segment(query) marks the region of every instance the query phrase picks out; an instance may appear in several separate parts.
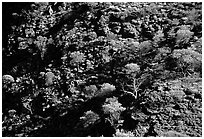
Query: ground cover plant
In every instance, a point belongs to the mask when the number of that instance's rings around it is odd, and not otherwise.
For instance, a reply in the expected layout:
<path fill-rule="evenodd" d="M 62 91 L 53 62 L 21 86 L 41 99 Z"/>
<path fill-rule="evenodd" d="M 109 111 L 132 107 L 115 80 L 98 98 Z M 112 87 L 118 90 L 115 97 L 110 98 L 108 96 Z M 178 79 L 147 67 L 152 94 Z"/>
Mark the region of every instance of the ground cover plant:
<path fill-rule="evenodd" d="M 145 137 L 149 136 L 182 137 L 202 137 L 202 2 L 196 2 L 127 2 L 123 3 L 115 2 L 44 2 L 22 3 L 2 2 L 2 108 L 2 136 L 7 137 L 37 137 L 41 136 L 52 137 L 84 137 L 88 136 L 95 137 Z"/>

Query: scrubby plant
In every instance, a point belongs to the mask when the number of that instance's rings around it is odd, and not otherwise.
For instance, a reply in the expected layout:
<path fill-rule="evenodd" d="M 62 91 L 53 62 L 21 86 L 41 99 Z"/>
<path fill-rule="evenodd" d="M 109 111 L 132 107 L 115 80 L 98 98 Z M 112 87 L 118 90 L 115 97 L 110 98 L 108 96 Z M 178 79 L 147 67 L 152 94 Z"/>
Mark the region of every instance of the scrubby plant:
<path fill-rule="evenodd" d="M 177 64 L 178 69 L 180 69 L 183 73 L 184 74 L 191 74 L 188 72 L 191 72 L 196 71 L 201 73 L 202 57 L 203 56 L 199 53 L 192 50 L 186 49 L 182 49 L 184 50 L 175 50 L 173 53 L 173 58 L 176 58 L 178 63 L 177 62 L 178 66 Z"/>
<path fill-rule="evenodd" d="M 179 77 L 187 77 L 202 73 L 202 54 L 201 3 L 150 3 L 142 2 L 138 3 L 132 2 L 122 3 L 112 2 L 96 2 L 92 3 L 86 2 L 75 2 L 71 3 L 63 2 L 36 2 L 32 3 L 15 3 L 17 8 L 13 8 L 14 3 L 3 5 L 3 33 L 4 41 L 2 49 L 3 63 L 2 90 L 3 108 L 3 136 L 123 136 L 146 136 L 157 135 L 153 121 L 147 118 L 156 115 L 155 120 L 161 119 L 158 115 L 166 105 L 174 103 L 170 96 L 169 88 L 160 84 Z M 200 101 L 200 96 L 194 95 L 199 98 L 196 102 Z M 8 14 L 9 18 L 5 18 Z"/>
<path fill-rule="evenodd" d="M 122 106 L 118 101 L 117 98 L 113 97 L 114 98 L 107 98 L 105 102 L 102 107 L 104 112 L 104 114 L 108 116 L 107 118 L 111 121 L 112 125 L 116 124 L 116 123 L 120 118 L 121 111 L 122 112 L 126 109 L 123 107 Z"/>

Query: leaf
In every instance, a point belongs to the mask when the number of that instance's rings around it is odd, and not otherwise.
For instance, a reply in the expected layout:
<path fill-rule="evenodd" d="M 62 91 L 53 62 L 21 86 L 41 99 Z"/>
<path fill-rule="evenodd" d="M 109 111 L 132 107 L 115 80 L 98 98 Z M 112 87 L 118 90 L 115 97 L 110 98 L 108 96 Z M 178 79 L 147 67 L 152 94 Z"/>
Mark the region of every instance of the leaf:
<path fill-rule="evenodd" d="M 179 29 L 176 34 L 176 40 L 177 44 L 183 43 L 184 44 L 188 43 L 190 39 L 193 34 L 194 33 L 187 29 Z"/>
<path fill-rule="evenodd" d="M 29 46 L 26 41 L 21 42 L 19 44 L 19 48 L 17 48 L 22 50 L 23 49 L 27 49 Z"/>
<path fill-rule="evenodd" d="M 131 74 L 129 75 L 136 76 L 140 71 L 140 66 L 138 64 L 132 63 L 128 63 L 130 64 L 125 65 L 125 68 L 126 74 Z"/>
<path fill-rule="evenodd" d="M 97 88 L 95 85 L 89 85 L 91 86 L 86 86 L 84 90 L 85 94 L 86 95 L 88 95 L 86 96 L 90 98 L 93 97 L 95 95 L 98 89 Z"/>
<path fill-rule="evenodd" d="M 72 52 L 70 56 L 72 59 L 70 62 L 72 65 L 78 65 L 80 63 L 84 62 L 85 59 L 85 55 L 82 53 L 78 51 L 76 52 Z"/>
<path fill-rule="evenodd" d="M 181 50 L 174 50 L 173 54 L 173 58 L 176 58 L 177 59 L 177 63 L 179 68 L 185 68 L 192 69 L 190 68 L 197 69 L 195 70 L 201 69 L 202 65 L 202 54 L 199 53 L 195 51 L 188 49 L 183 49 Z"/>
<path fill-rule="evenodd" d="M 102 86 L 98 93 L 97 95 L 96 93 L 96 97 L 107 97 L 112 95 L 113 91 L 117 90 L 116 89 L 115 86 L 108 83 L 104 83 L 103 85 L 102 83 Z"/>
<path fill-rule="evenodd" d="M 149 52 L 152 48 L 152 46 L 151 41 L 145 41 L 141 42 L 139 46 L 140 48 L 141 53 L 144 54 Z"/>
<path fill-rule="evenodd" d="M 113 121 L 118 121 L 120 117 L 120 113 L 126 109 L 123 107 L 122 108 L 122 104 L 118 102 L 117 98 L 115 97 L 112 98 L 107 98 L 106 101 L 102 107 L 104 112 L 104 114 L 108 114 L 112 124 L 115 122 Z"/>
<path fill-rule="evenodd" d="M 50 72 L 47 72 L 45 75 L 45 85 L 48 86 L 52 85 L 53 83 L 53 81 L 55 77 L 54 73 Z"/>
<path fill-rule="evenodd" d="M 134 137 L 136 136 L 132 133 L 134 132 L 128 131 L 125 132 L 124 130 L 121 130 L 117 129 L 115 134 L 114 137 Z"/>
<path fill-rule="evenodd" d="M 83 116 L 81 117 L 80 118 L 81 123 L 82 123 L 84 128 L 86 128 L 95 124 L 96 121 L 100 119 L 99 115 L 90 110 L 90 111 L 85 112 Z"/>

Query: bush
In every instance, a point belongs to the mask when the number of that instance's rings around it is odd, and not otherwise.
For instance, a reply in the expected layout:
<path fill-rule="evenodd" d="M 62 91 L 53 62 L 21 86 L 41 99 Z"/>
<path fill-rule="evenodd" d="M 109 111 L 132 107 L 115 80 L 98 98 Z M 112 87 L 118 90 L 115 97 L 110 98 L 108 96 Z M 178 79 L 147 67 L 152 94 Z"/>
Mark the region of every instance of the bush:
<path fill-rule="evenodd" d="M 152 122 L 146 118 L 151 115 L 156 108 L 173 102 L 165 102 L 161 99 L 168 99 L 161 97 L 165 91 L 158 90 L 154 85 L 159 82 L 167 82 L 179 77 L 195 77 L 196 74 L 202 74 L 202 47 L 201 43 L 202 39 L 201 14 L 202 8 L 202 3 L 147 3 L 123 2 L 119 3 L 115 2 L 105 3 L 74 2 L 70 3 L 66 2 L 36 2 L 32 3 L 3 3 L 3 44 L 2 48 L 3 64 L 2 80 L 3 114 L 2 118 L 3 126 L 2 128 L 3 136 L 144 136 L 150 133 L 156 136 Z M 135 112 L 140 118 L 134 116 Z M 147 121 L 140 122 L 140 119 Z M 139 131 L 140 125 L 143 126 Z M 134 131 L 125 131 L 130 129 Z"/>

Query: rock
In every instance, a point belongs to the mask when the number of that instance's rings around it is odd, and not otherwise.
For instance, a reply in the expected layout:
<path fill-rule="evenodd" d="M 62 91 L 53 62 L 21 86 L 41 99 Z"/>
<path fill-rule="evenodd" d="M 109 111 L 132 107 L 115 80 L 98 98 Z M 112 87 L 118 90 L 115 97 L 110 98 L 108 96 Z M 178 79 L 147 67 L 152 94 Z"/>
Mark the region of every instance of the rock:
<path fill-rule="evenodd" d="M 2 79 L 3 83 L 10 83 L 15 82 L 14 78 L 10 75 L 3 75 Z"/>

